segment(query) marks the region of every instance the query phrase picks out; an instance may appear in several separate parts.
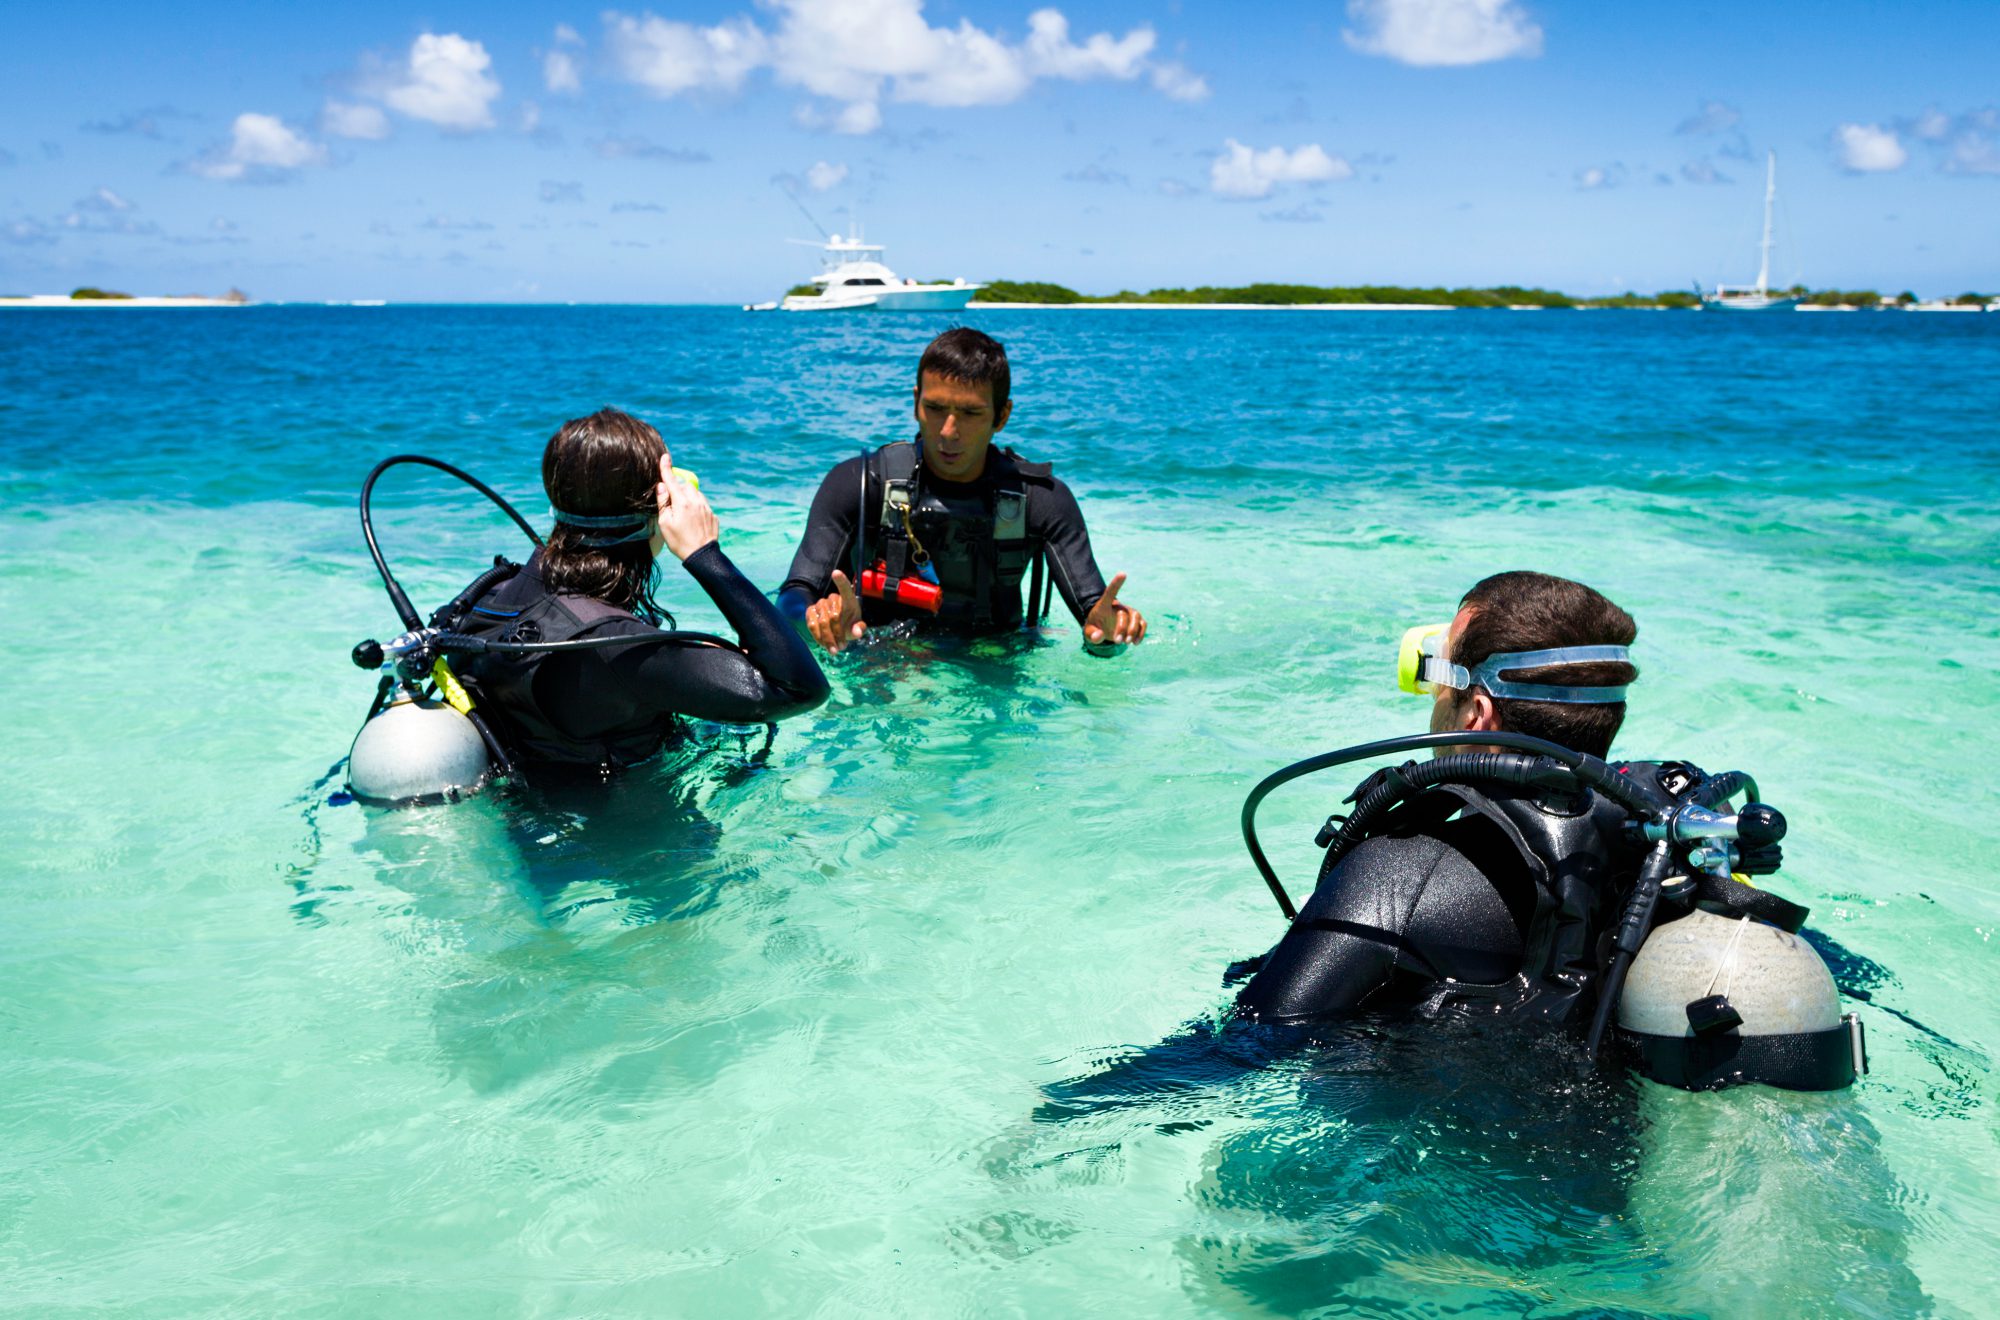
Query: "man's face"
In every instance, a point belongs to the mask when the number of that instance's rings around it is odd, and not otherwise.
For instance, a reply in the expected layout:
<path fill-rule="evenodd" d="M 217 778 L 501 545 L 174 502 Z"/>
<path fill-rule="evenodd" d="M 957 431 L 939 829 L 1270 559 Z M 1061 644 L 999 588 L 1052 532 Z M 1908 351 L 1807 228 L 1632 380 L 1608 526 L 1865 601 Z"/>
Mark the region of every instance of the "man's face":
<path fill-rule="evenodd" d="M 1433 701 L 1429 728 L 1431 732 L 1447 732 L 1466 727 L 1465 705 L 1473 700 L 1472 694 L 1440 685 L 1432 691 Z M 1462 608 L 1453 619 L 1445 637 L 1443 655 L 1447 660 L 1454 657 L 1458 638 L 1470 620 L 1473 612 L 1468 608 Z M 1467 750 L 1462 748 L 1451 748 L 1453 752 Z"/>
<path fill-rule="evenodd" d="M 916 390 L 915 405 L 925 466 L 935 475 L 947 481 L 969 482 L 982 475 L 993 435 L 1003 428 L 1011 411 L 1011 400 L 996 412 L 992 405 L 991 383 L 973 384 L 925 371 Z"/>

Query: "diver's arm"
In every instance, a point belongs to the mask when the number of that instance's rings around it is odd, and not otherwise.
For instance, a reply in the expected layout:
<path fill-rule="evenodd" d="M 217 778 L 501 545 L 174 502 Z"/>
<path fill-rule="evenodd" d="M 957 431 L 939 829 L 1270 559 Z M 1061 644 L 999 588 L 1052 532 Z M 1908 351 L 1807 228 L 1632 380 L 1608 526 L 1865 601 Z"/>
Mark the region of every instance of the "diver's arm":
<path fill-rule="evenodd" d="M 1105 591 L 1105 583 L 1096 563 L 1081 510 L 1072 492 L 1061 480 L 1052 478 L 1048 489 L 1035 489 L 1029 499 L 1033 534 L 1045 543 L 1055 586 L 1075 619 L 1080 625 Z"/>
<path fill-rule="evenodd" d="M 679 715 L 725 723 L 760 723 L 778 720 L 810 710 L 825 701 L 829 686 L 803 639 L 712 542 L 688 555 L 683 566 L 716 604 L 739 639 L 741 648 L 680 642 L 615 648 L 597 653 L 625 701 L 655 716 Z M 663 637 L 661 633 L 634 619 L 603 625 L 599 634 L 626 633 L 638 640 Z"/>
<path fill-rule="evenodd" d="M 787 577 L 780 588 L 779 609 L 797 628 L 804 630 L 808 608 L 833 590 L 831 576 L 834 568 L 851 569 L 851 558 L 865 473 L 865 459 L 858 455 L 835 466 L 824 479 L 811 505 L 807 523 Z"/>
<path fill-rule="evenodd" d="M 1401 951 L 1409 951 L 1409 914 L 1429 869 L 1414 853 L 1438 851 L 1434 840 L 1418 839 L 1375 839 L 1362 844 L 1325 877 L 1235 1003 L 1239 1014 L 1256 1020 L 1283 1023 L 1311 1022 L 1352 1011 L 1389 982 Z"/>

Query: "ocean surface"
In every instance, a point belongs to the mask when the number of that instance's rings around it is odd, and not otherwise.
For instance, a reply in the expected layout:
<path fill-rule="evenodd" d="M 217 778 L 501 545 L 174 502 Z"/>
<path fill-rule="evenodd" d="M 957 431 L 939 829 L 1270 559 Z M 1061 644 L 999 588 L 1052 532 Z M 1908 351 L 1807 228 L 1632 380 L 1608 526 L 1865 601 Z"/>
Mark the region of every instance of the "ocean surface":
<path fill-rule="evenodd" d="M 1015 363 L 1013 442 L 1077 489 L 1103 566 L 1153 623 L 1144 646 L 1096 659 L 1064 619 L 1039 638 L 964 646 L 891 639 L 832 660 L 833 699 L 775 735 L 722 731 L 597 793 L 493 792 L 451 807 L 385 814 L 338 800 L 339 765 L 373 691 L 347 651 L 398 626 L 363 551 L 353 501 L 375 460 L 412 451 L 463 464 L 545 520 L 537 458 L 561 421 L 613 403 L 655 422 L 719 511 L 727 553 L 775 589 L 821 473 L 862 445 L 906 437 L 914 360 L 944 318 L 759 316 L 711 308 L 438 306 L 0 314 L 0 667 L 9 725 L 0 768 L 0 1312 L 11 1316 L 1988 1315 L 2000 1230 L 1995 749 L 2000 726 L 2000 316 L 974 311 Z M 1421 728 L 1428 704 L 1395 691 L 1394 645 L 1488 572 L 1520 566 L 1581 577 L 1635 614 L 1642 675 L 1618 752 L 1750 770 L 1793 824 L 1778 888 L 1845 949 L 1874 1072 L 1843 1094 L 1681 1093 L 1619 1075 L 1583 1076 L 1562 1044 L 1490 1030 L 1367 1027 L 1313 1050 L 1264 1052 L 1218 1025 L 1227 964 L 1269 947 L 1282 921 L 1242 850 L 1236 814 L 1254 782 L 1296 757 Z M 522 538 L 467 489 L 405 468 L 377 494 L 384 550 L 426 611 Z M 1314 832 L 1359 772 L 1289 785 L 1264 807 L 1263 837 L 1296 895 L 1310 889 Z M 721 622 L 672 564 L 660 595 L 690 628 Z"/>

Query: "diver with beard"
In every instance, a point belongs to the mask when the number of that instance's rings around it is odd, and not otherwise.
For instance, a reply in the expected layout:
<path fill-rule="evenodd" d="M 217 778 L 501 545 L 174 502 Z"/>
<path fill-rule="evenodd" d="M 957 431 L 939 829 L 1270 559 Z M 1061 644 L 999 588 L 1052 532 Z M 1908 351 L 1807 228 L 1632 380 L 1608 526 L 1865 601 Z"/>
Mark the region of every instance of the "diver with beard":
<path fill-rule="evenodd" d="M 1124 574 L 1106 584 L 1095 561 L 1081 512 L 1070 489 L 1044 465 L 992 444 L 1012 414 L 1010 367 L 1003 346 L 978 330 L 958 327 L 940 334 L 921 355 L 914 399 L 919 436 L 843 462 L 829 471 L 813 501 L 805 532 L 779 596 L 779 607 L 824 649 L 835 654 L 871 629 L 902 621 L 937 624 L 960 634 L 992 634 L 1039 622 L 1048 612 L 1048 586 L 1059 592 L 1093 649 L 1142 641 L 1147 627 L 1141 613 L 1118 600 Z"/>

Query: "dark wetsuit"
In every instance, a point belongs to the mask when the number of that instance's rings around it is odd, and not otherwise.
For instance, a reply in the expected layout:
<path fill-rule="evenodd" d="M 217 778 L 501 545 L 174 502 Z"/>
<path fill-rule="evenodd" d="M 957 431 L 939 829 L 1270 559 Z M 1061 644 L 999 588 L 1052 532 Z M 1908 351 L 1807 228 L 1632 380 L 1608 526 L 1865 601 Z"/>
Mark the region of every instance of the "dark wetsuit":
<path fill-rule="evenodd" d="M 516 575 L 475 601 L 468 619 L 499 637 L 515 641 L 521 617 L 557 618 L 559 630 L 573 636 L 631 635 L 634 645 L 526 656 L 481 656 L 464 674 L 496 716 L 512 752 L 523 759 L 591 764 L 630 763 L 658 751 L 683 716 L 738 725 L 779 720 L 812 709 L 825 700 L 829 687 L 806 643 L 712 541 L 683 560 L 685 569 L 716 604 L 740 640 L 740 647 L 649 641 L 667 635 L 632 615 L 584 598 L 552 596 L 542 579 L 540 550 Z M 563 626 L 572 616 L 583 619 L 583 627 Z M 564 607 L 556 616 L 548 614 L 552 600 Z M 544 627 L 538 640 L 558 640 Z"/>
<path fill-rule="evenodd" d="M 1535 886 L 1517 851 L 1490 819 L 1468 815 L 1410 835 L 1376 837 L 1359 844 L 1318 886 L 1290 928 L 1237 999 L 1239 1011 L 1263 1021 L 1304 1022 L 1362 1009 L 1403 1006 L 1431 995 L 1444 980 L 1483 985 L 1505 983 L 1523 968 L 1527 927 L 1536 905 Z"/>
<path fill-rule="evenodd" d="M 1027 491 L 1027 542 L 1046 553 L 1052 583 L 1079 624 L 1104 592 L 1105 583 L 1095 561 L 1081 511 L 1069 487 L 1037 465 L 1023 465 L 1035 475 L 1024 476 L 1013 455 L 997 447 L 990 450 L 986 468 L 977 480 L 967 483 L 946 482 L 925 469 L 916 476 L 923 494 L 951 509 L 990 509 L 1003 481 Z M 870 480 L 864 507 L 863 484 L 867 477 L 867 457 L 858 456 L 838 464 L 825 478 L 812 504 L 807 527 L 781 591 L 779 605 L 788 617 L 801 621 L 808 606 L 832 592 L 831 573 L 837 568 L 853 577 L 856 521 L 866 510 L 868 556 L 880 554 L 881 482 Z M 943 617 L 935 621 L 958 631 L 1000 631 L 1019 627 L 1024 617 L 1019 575 L 994 574 L 985 619 Z M 926 540 L 950 602 L 964 599 L 968 578 L 953 561 L 973 551 L 961 543 L 957 528 L 943 528 Z M 902 619 L 931 620 L 931 615 L 886 601 L 863 597 L 863 619 L 872 627 Z"/>

